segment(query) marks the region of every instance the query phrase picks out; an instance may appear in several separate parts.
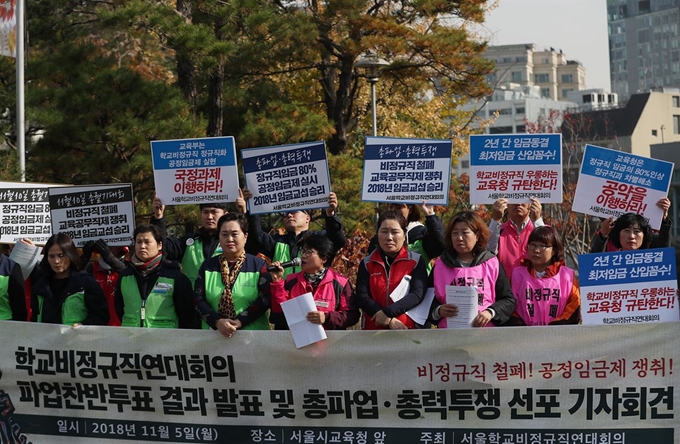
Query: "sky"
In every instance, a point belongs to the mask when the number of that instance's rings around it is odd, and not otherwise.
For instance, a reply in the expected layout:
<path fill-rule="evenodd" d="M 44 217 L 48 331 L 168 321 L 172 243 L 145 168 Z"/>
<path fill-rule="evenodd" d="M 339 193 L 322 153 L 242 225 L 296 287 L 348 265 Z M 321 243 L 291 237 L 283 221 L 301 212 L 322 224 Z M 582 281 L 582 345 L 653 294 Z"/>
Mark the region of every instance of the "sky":
<path fill-rule="evenodd" d="M 482 32 L 486 34 L 491 45 L 498 45 L 532 43 L 540 50 L 552 48 L 563 51 L 568 60 L 578 60 L 586 68 L 586 87 L 610 89 L 606 0 L 495 0 L 499 6 L 488 14 Z"/>

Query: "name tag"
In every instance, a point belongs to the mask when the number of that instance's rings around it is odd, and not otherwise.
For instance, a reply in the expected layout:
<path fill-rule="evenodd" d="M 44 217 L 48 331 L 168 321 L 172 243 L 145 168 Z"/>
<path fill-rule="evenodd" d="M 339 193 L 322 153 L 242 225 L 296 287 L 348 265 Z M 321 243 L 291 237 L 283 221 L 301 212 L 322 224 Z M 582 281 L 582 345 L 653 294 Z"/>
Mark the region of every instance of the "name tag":
<path fill-rule="evenodd" d="M 320 308 L 327 308 L 329 307 L 329 303 L 326 301 L 315 301 L 315 305 Z"/>
<path fill-rule="evenodd" d="M 157 293 L 164 294 L 171 292 L 173 288 L 173 284 L 163 283 L 157 283 L 154 287 L 153 292 Z"/>

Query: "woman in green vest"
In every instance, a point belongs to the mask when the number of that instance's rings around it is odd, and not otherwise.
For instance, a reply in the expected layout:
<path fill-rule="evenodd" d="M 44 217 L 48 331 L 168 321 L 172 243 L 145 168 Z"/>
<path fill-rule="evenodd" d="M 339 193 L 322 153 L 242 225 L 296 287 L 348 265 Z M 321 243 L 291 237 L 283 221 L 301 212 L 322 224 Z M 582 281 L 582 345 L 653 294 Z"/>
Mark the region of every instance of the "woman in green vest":
<path fill-rule="evenodd" d="M 264 260 L 245 252 L 245 246 L 248 235 L 248 221 L 243 213 L 227 213 L 218 220 L 218 232 L 222 253 L 205 261 L 200 268 L 195 285 L 194 304 L 203 322 L 203 328 L 213 328 L 229 338 L 238 329 L 267 330 L 269 326 L 265 313 L 270 308 L 270 296 L 269 289 L 271 278 Z"/>
<path fill-rule="evenodd" d="M 194 326 L 195 312 L 193 308 L 192 296 L 193 292 L 189 278 L 182 274 L 178 262 L 164 261 L 162 235 L 158 226 L 141 224 L 134 231 L 134 253 L 127 268 L 121 272 L 116 285 L 114 300 L 115 309 L 122 326 L 131 327 L 162 328 L 190 328 Z"/>
<path fill-rule="evenodd" d="M 31 306 L 32 310 L 31 321 L 36 322 L 72 325 L 80 324 L 87 325 L 108 325 L 109 315 L 108 305 L 102 289 L 93 277 L 82 270 L 82 262 L 77 252 L 75 245 L 68 235 L 64 233 L 52 235 L 48 240 L 44 249 L 44 256 L 39 266 L 40 276 L 32 287 Z"/>

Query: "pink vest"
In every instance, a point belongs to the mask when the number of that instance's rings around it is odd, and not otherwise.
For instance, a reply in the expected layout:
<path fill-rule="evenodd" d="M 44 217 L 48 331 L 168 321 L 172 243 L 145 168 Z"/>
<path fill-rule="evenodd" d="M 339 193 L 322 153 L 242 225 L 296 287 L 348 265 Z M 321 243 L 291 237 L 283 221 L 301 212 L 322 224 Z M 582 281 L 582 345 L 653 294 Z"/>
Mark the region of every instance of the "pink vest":
<path fill-rule="evenodd" d="M 442 262 L 441 258 L 437 258 L 433 273 L 435 296 L 441 304 L 446 303 L 446 285 L 459 286 L 472 286 L 476 287 L 479 295 L 478 306 L 478 312 L 483 311 L 495 302 L 495 286 L 499 273 L 499 261 L 495 256 L 476 266 L 467 268 L 459 267 L 453 268 L 446 265 Z M 438 324 L 439 328 L 447 328 L 447 318 L 442 318 Z M 487 326 L 494 326 L 491 322 Z"/>
<path fill-rule="evenodd" d="M 523 230 L 518 236 L 515 226 L 509 220 L 501 225 L 498 249 L 498 257 L 509 279 L 512 281 L 513 270 L 521 266 L 520 262 L 522 258 L 528 259 L 527 248 L 529 236 L 535 227 L 530 219 Z"/>
<path fill-rule="evenodd" d="M 574 271 L 563 265 L 555 276 L 544 278 L 538 278 L 531 276 L 527 268 L 523 267 L 516 268 L 513 273 L 512 290 L 517 302 L 515 309 L 516 314 L 529 326 L 547 325 L 562 314 L 567 303 L 574 281 Z"/>

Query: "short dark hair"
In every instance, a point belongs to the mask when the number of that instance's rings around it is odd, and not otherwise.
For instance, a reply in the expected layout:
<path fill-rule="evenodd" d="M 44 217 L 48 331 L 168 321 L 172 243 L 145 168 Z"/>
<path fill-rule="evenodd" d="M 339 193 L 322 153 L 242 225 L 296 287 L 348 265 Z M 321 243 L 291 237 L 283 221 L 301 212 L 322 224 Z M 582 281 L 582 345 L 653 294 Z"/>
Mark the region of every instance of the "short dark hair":
<path fill-rule="evenodd" d="M 379 230 L 382 223 L 386 220 L 393 220 L 397 221 L 406 235 L 407 229 L 407 221 L 399 211 L 391 210 L 387 210 L 380 215 L 378 221 L 377 226 L 377 230 Z"/>
<path fill-rule="evenodd" d="M 215 208 L 220 209 L 226 211 L 228 211 L 228 203 L 220 202 L 210 202 L 206 203 L 203 203 L 199 204 L 200 211 L 201 210 L 205 208 Z"/>
<path fill-rule="evenodd" d="M 643 240 L 640 249 L 644 249 L 649 248 L 651 241 L 651 228 L 647 220 L 639 214 L 633 213 L 627 213 L 618 217 L 615 222 L 614 226 L 611 231 L 609 237 L 613 245 L 617 248 L 622 248 L 620 241 L 620 233 L 625 229 L 637 224 L 640 229 L 643 233 Z"/>
<path fill-rule="evenodd" d="M 49 250 L 55 245 L 58 245 L 63 253 L 70 260 L 70 269 L 73 271 L 79 271 L 84 267 L 81 259 L 79 256 L 75 245 L 71 238 L 65 233 L 59 233 L 51 236 L 46 243 L 43 252 L 44 256 L 40 264 L 40 270 L 47 276 L 52 278 L 55 274 L 50 265 L 48 259 Z"/>
<path fill-rule="evenodd" d="M 162 233 L 159 227 L 155 225 L 149 224 L 140 224 L 135 228 L 133 236 L 133 243 L 136 242 L 137 235 L 145 233 L 150 233 L 156 241 L 158 243 L 162 243 L 163 239 Z"/>
<path fill-rule="evenodd" d="M 553 263 L 564 260 L 564 250 L 562 241 L 556 229 L 551 226 L 542 226 L 534 228 L 528 239 L 527 244 L 538 242 L 553 248 L 553 254 L 550 263 Z"/>
<path fill-rule="evenodd" d="M 236 221 L 239 225 L 244 234 L 248 234 L 248 227 L 249 229 L 247 217 L 243 213 L 237 212 L 233 212 L 231 213 L 227 213 L 220 217 L 217 224 L 217 229 L 219 233 L 223 224 L 232 221 Z"/>
<path fill-rule="evenodd" d="M 476 213 L 472 211 L 462 211 L 457 213 L 452 217 L 447 226 L 445 232 L 444 244 L 449 249 L 453 249 L 453 244 L 451 238 L 451 234 L 456 223 L 463 222 L 477 235 L 477 241 L 472 251 L 472 253 L 476 255 L 487 248 L 486 246 L 491 234 L 483 219 Z"/>
<path fill-rule="evenodd" d="M 316 250 L 320 258 L 325 258 L 324 265 L 325 266 L 331 265 L 327 262 L 329 262 L 333 256 L 334 252 L 334 245 L 326 236 L 318 234 L 311 234 L 313 235 L 306 236 L 303 241 L 303 247 L 305 247 Z"/>

